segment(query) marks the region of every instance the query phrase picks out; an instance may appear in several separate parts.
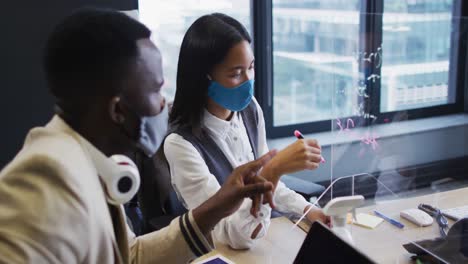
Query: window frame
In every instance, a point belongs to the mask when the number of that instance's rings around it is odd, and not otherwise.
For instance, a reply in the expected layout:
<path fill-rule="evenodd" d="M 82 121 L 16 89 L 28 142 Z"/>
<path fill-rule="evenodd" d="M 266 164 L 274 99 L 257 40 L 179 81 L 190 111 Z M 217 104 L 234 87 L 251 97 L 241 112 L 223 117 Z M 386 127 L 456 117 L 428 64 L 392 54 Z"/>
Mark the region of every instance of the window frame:
<path fill-rule="evenodd" d="M 267 137 L 274 138 L 289 136 L 293 136 L 293 131 L 297 129 L 304 133 L 311 133 L 331 131 L 333 123 L 331 119 L 304 123 L 291 124 L 280 126 L 274 126 L 273 122 L 274 106 L 273 100 L 274 96 L 273 67 L 274 60 L 273 55 L 273 5 L 272 0 L 251 1 L 251 15 L 254 38 L 254 51 L 256 59 L 256 72 L 255 95 L 264 113 Z M 381 79 L 377 82 L 371 84 L 368 92 L 373 100 L 364 101 L 365 112 L 378 117 L 375 121 L 355 116 L 361 126 L 368 126 L 374 124 L 381 124 L 393 119 L 399 113 L 406 112 L 408 120 L 444 115 L 468 111 L 468 98 L 464 95 L 468 94 L 468 79 L 464 75 L 465 66 L 468 61 L 466 57 L 467 53 L 467 41 L 461 36 L 465 36 L 468 27 L 457 18 L 468 14 L 468 3 L 463 4 L 463 0 L 454 0 L 452 11 L 452 40 L 456 37 L 457 41 L 452 41 L 450 49 L 449 78 L 448 83 L 449 87 L 455 87 L 455 103 L 415 109 L 380 113 Z M 382 17 L 384 6 L 383 0 L 364 0 L 361 5 L 360 26 L 360 32 L 368 32 L 379 33 L 367 44 L 359 43 L 360 50 L 367 51 L 375 50 L 377 44 L 382 42 Z M 380 69 L 374 69 L 373 73 L 380 74 Z M 463 35 L 457 34 L 463 31 Z M 359 65 L 360 71 L 363 65 Z"/>

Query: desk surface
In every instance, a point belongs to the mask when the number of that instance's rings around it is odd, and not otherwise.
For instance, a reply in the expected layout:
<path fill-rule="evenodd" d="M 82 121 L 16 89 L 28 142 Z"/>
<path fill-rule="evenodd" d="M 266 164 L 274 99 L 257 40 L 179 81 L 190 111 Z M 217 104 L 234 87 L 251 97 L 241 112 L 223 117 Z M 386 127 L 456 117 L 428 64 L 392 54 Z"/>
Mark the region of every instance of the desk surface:
<path fill-rule="evenodd" d="M 381 223 L 377 228 L 372 230 L 353 225 L 350 225 L 350 230 L 355 241 L 355 245 L 378 263 L 411 263 L 410 254 L 401 245 L 412 240 L 417 240 L 436 237 L 439 235 L 438 225 L 434 222 L 432 226 L 421 228 L 399 217 L 399 211 L 409 208 L 417 208 L 418 203 L 426 203 L 434 205 L 442 209 L 456 207 L 468 204 L 468 188 L 461 189 L 427 195 L 396 200 L 379 202 L 375 205 L 359 208 L 357 212 L 370 213 L 377 207 L 380 211 L 395 219 L 400 219 L 405 226 L 405 229 L 399 229 L 386 222 Z M 216 243 L 217 250 L 209 255 L 220 253 L 231 260 L 237 263 L 292 263 L 299 250 L 306 235 L 304 231 L 298 228 L 292 228 L 293 224 L 287 218 L 281 217 L 273 220 L 266 236 L 259 241 L 255 247 L 249 250 L 234 250 L 223 244 Z M 450 226 L 453 222 L 449 221 Z"/>
<path fill-rule="evenodd" d="M 358 227 L 353 225 L 352 233 L 356 246 L 378 263 L 411 263 L 409 258 L 410 254 L 401 246 L 411 241 L 434 238 L 439 236 L 439 226 L 435 221 L 431 226 L 425 227 L 419 227 L 404 219 L 399 216 L 400 211 L 410 208 L 416 208 L 421 203 L 430 204 L 442 209 L 456 207 L 468 204 L 468 188 L 464 188 L 455 190 L 415 197 L 382 202 L 375 205 L 358 209 L 357 212 L 368 213 L 372 213 L 375 208 L 387 215 L 402 222 L 405 226 L 402 230 L 386 222 L 384 222 L 374 230 Z M 453 225 L 453 221 L 449 220 L 449 225 Z"/>
<path fill-rule="evenodd" d="M 280 264 L 288 263 L 292 263 L 300 248 L 305 238 L 306 234 L 302 229 L 297 228 L 293 228 L 293 223 L 288 219 L 284 217 L 272 219 L 270 227 L 265 237 L 260 240 L 254 247 L 248 250 L 235 250 L 223 244 L 216 243 L 216 250 L 201 258 L 209 257 L 217 254 L 221 254 L 231 260 L 238 264 L 247 263 L 265 264 L 276 263 Z"/>

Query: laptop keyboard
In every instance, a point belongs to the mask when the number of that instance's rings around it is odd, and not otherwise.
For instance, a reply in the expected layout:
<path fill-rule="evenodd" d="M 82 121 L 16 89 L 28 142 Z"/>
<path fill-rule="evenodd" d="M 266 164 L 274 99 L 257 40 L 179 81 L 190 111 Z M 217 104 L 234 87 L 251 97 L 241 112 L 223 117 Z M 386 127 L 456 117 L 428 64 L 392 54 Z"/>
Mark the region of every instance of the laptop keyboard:
<path fill-rule="evenodd" d="M 440 238 L 429 239 L 417 241 L 413 242 L 415 243 L 422 247 L 427 249 L 430 248 L 436 247 L 441 244 L 445 241 L 445 238 L 438 237 Z"/>
<path fill-rule="evenodd" d="M 445 238 L 437 237 L 439 238 L 421 240 L 419 241 L 415 241 L 411 243 L 404 244 L 403 247 L 409 252 L 418 255 L 424 255 L 428 253 L 425 251 L 431 251 L 441 245 L 445 242 Z M 417 244 L 418 246 L 414 245 Z"/>
<path fill-rule="evenodd" d="M 454 220 L 456 220 L 455 221 L 465 217 L 468 217 L 468 205 L 466 206 L 464 206 L 453 208 L 442 210 L 442 212 L 445 216 Z"/>

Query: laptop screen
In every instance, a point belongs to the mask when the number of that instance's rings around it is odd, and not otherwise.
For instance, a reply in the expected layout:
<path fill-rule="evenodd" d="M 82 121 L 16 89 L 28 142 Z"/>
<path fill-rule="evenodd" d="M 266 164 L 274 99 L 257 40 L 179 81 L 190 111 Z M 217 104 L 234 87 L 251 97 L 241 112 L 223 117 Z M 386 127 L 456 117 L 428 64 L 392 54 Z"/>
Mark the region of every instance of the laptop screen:
<path fill-rule="evenodd" d="M 299 252 L 295 259 L 294 263 L 326 263 L 330 264 L 341 263 L 375 263 L 365 255 L 349 244 L 334 234 L 330 229 L 320 222 L 317 221 L 313 223 Z"/>

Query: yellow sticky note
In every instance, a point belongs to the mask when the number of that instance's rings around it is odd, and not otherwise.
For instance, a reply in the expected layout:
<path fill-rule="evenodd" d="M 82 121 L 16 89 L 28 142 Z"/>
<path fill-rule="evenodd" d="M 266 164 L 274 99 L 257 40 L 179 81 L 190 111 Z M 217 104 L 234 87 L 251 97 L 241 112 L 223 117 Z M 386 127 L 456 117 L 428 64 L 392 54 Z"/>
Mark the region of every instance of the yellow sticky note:
<path fill-rule="evenodd" d="M 348 224 L 352 224 L 353 222 L 353 214 L 351 213 L 347 213 L 346 222 Z"/>
<path fill-rule="evenodd" d="M 357 225 L 372 229 L 373 229 L 379 225 L 383 220 L 382 218 L 378 217 L 368 214 L 362 213 L 360 213 L 356 215 L 356 221 L 354 222 L 353 223 Z"/>

